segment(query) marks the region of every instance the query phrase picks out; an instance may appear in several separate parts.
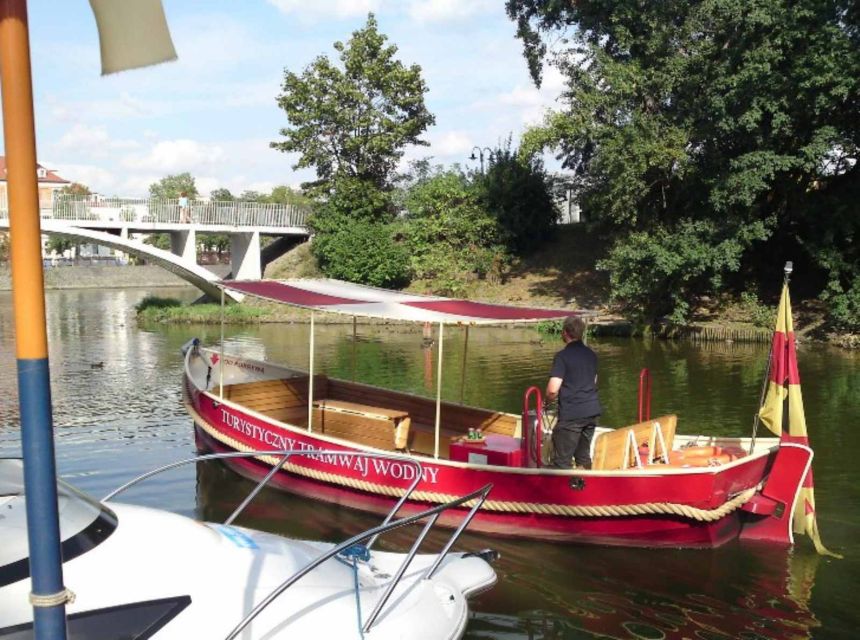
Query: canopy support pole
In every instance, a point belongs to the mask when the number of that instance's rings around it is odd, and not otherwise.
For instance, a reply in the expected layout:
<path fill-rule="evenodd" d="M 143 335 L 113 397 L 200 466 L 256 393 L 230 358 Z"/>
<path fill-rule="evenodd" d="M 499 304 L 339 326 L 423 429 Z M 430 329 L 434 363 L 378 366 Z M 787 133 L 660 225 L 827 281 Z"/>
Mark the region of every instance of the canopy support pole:
<path fill-rule="evenodd" d="M 220 326 L 220 344 L 219 367 L 219 397 L 223 400 L 223 383 L 224 361 L 224 351 L 225 304 L 225 290 L 222 286 L 221 292 Z"/>
<path fill-rule="evenodd" d="M 352 348 L 352 381 L 355 382 L 356 376 L 356 369 L 357 327 L 357 316 L 353 316 L 353 325 Z"/>
<path fill-rule="evenodd" d="M 465 379 L 467 358 L 470 326 L 466 324 L 465 329 L 465 334 L 461 370 L 460 402 L 462 406 L 464 403 L 464 397 Z"/>
<path fill-rule="evenodd" d="M 443 334 L 444 324 L 440 321 L 439 326 L 438 364 L 437 365 L 437 393 L 436 404 L 435 427 L 434 452 L 434 458 L 439 459 L 440 437 L 441 398 L 442 382 L 442 370 L 443 348 Z"/>
<path fill-rule="evenodd" d="M 7 0 L 0 5 L 0 75 L 2 79 L 2 104 L 5 151 L 8 170 L 8 189 L 13 301 L 22 451 L 23 455 L 30 576 L 33 611 L 33 632 L 36 639 L 66 640 L 65 606 L 69 593 L 64 587 L 60 534 L 44 291 L 38 192 L 36 174 L 36 151 L 27 9 L 25 0 Z"/>
<path fill-rule="evenodd" d="M 309 373 L 308 402 L 308 432 L 312 432 L 313 403 L 314 387 L 314 363 L 315 341 L 315 314 L 311 311 L 310 326 Z"/>

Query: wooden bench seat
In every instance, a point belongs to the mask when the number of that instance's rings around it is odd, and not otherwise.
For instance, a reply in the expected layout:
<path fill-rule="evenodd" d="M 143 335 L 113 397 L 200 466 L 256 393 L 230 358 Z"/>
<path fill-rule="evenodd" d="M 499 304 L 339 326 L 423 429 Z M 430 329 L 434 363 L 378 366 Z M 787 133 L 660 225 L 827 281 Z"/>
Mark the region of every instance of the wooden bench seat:
<path fill-rule="evenodd" d="M 654 426 L 658 425 L 664 441 L 667 454 L 672 449 L 677 423 L 677 416 L 672 414 L 600 434 L 594 443 L 593 469 L 608 470 L 615 470 L 624 469 L 630 466 L 630 461 L 625 459 L 625 454 L 629 452 L 628 442 L 632 432 L 635 443 L 634 455 L 638 455 L 638 448 L 646 444 L 651 455 L 662 454 Z"/>
<path fill-rule="evenodd" d="M 387 450 L 401 450 L 407 447 L 411 421 L 407 411 L 374 406 L 353 402 L 325 398 L 313 402 L 314 410 L 314 428 L 318 428 L 322 433 Z"/>
<path fill-rule="evenodd" d="M 308 375 L 290 378 L 266 380 L 224 386 L 224 398 L 249 409 L 262 413 L 275 419 L 285 421 L 287 416 L 297 415 L 296 409 L 304 408 L 305 422 L 306 423 L 308 400 Z M 324 395 L 327 387 L 327 379 L 323 376 L 314 376 L 314 393 Z"/>

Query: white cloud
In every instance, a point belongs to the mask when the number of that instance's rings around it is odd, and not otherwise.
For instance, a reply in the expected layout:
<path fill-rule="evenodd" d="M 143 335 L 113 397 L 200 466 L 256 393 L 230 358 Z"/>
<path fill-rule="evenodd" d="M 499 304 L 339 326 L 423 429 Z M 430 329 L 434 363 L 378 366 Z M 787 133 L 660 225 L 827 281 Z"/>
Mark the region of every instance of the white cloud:
<path fill-rule="evenodd" d="M 49 164 L 50 167 L 55 169 L 60 176 L 72 182 L 76 182 L 81 183 L 87 186 L 92 190 L 101 193 L 109 193 L 116 187 L 116 175 L 112 172 L 102 167 L 88 164 L 84 164 L 64 163 L 63 162 Z"/>
<path fill-rule="evenodd" d="M 429 151 L 436 157 L 440 157 L 461 156 L 467 153 L 475 144 L 469 134 L 463 131 L 448 131 L 440 135 L 430 136 L 431 145 Z"/>
<path fill-rule="evenodd" d="M 195 177 L 195 185 L 199 194 L 202 196 L 207 196 L 211 191 L 220 187 L 222 182 L 218 178 L 211 176 Z"/>
<path fill-rule="evenodd" d="M 467 19 L 484 12 L 499 10 L 499 3 L 491 0 L 411 0 L 408 10 L 409 17 L 418 22 L 432 22 L 459 21 Z"/>
<path fill-rule="evenodd" d="M 157 182 L 164 176 L 155 174 L 139 175 L 130 174 L 126 176 L 119 184 L 115 195 L 123 197 L 147 197 L 150 185 Z"/>
<path fill-rule="evenodd" d="M 366 15 L 369 12 L 378 12 L 382 7 L 385 0 L 268 0 L 270 4 L 286 14 L 293 14 L 304 20 L 335 19 L 340 19 Z"/>
<path fill-rule="evenodd" d="M 224 153 L 221 147 L 216 144 L 207 144 L 189 139 L 159 141 L 145 155 L 128 155 L 122 161 L 122 166 L 129 169 L 159 171 L 165 173 L 189 171 L 193 173 L 197 170 L 214 166 L 223 161 Z"/>
<path fill-rule="evenodd" d="M 220 73 L 247 62 L 264 58 L 269 43 L 264 42 L 244 24 L 229 14 L 204 14 L 179 23 L 176 33 L 177 51 L 179 58 L 176 63 L 176 75 L 182 75 L 186 72 L 209 72 L 216 67 Z"/>
<path fill-rule="evenodd" d="M 139 143 L 135 140 L 125 139 L 115 139 L 111 138 L 105 127 L 89 125 L 78 123 L 61 136 L 56 144 L 56 148 L 62 151 L 74 152 L 78 154 L 93 157 L 104 157 L 113 151 L 132 149 L 139 147 Z"/>

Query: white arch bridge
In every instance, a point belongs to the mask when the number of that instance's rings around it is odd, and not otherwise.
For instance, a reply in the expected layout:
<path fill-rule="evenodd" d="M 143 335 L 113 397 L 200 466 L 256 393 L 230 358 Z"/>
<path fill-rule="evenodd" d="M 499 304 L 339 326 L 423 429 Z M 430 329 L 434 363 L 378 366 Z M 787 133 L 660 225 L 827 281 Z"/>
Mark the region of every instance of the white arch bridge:
<path fill-rule="evenodd" d="M 220 289 L 213 284 L 221 278 L 196 262 L 196 237 L 198 233 L 215 233 L 229 235 L 231 247 L 231 276 L 238 279 L 260 279 L 265 264 L 307 237 L 306 210 L 290 205 L 275 205 L 256 203 L 194 203 L 181 207 L 178 201 L 164 201 L 104 199 L 90 202 L 60 198 L 51 209 L 42 209 L 41 232 L 47 235 L 59 235 L 80 243 L 97 244 L 138 257 L 167 269 L 215 299 L 220 298 Z M 168 233 L 171 240 L 171 252 L 129 238 L 131 233 Z M 260 235 L 276 236 L 280 238 L 261 251 Z M 0 231 L 7 231 L 10 225 L 7 212 L 0 209 Z M 227 293 L 236 300 L 241 299 L 240 295 Z"/>

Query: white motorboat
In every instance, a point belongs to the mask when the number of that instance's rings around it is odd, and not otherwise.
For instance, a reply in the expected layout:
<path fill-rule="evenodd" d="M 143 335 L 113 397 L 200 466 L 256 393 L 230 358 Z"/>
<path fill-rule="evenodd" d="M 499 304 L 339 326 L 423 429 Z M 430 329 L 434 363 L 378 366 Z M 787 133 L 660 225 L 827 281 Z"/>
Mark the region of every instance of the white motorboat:
<path fill-rule="evenodd" d="M 123 638 L 150 639 L 227 638 L 258 639 L 303 638 L 389 638 L 440 639 L 459 638 L 464 632 L 468 615 L 467 598 L 492 586 L 497 578 L 488 561 L 493 552 L 466 553 L 449 551 L 490 488 L 420 514 L 399 519 L 393 509 L 382 524 L 339 544 L 298 540 L 235 526 L 233 521 L 269 479 L 263 479 L 224 524 L 204 523 L 166 511 L 112 502 L 114 495 L 140 480 L 180 464 L 225 456 L 213 455 L 183 461 L 143 475 L 99 501 L 58 480 L 64 582 L 76 597 L 67 606 L 69 637 L 91 640 Z M 5 640 L 34 637 L 22 460 L 6 458 L 0 462 L 0 635 Z M 468 502 L 473 508 L 438 554 L 417 554 L 418 549 L 441 512 Z M 408 553 L 383 552 L 372 549 L 379 534 L 424 520 Z M 299 451 L 274 452 L 282 466 L 291 455 L 310 455 Z"/>

